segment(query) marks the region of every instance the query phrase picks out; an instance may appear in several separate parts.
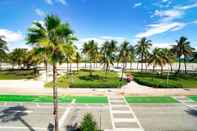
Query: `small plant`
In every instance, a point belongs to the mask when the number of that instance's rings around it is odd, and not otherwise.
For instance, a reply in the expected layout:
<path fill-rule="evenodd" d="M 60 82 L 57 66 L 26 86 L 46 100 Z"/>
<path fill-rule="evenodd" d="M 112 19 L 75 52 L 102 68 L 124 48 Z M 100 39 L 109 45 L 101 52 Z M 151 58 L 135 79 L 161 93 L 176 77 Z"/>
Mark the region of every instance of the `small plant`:
<path fill-rule="evenodd" d="M 82 122 L 81 123 L 80 127 L 80 131 L 97 131 L 98 130 L 96 124 L 97 123 L 93 120 L 93 116 L 89 113 L 87 113 L 84 117 Z"/>

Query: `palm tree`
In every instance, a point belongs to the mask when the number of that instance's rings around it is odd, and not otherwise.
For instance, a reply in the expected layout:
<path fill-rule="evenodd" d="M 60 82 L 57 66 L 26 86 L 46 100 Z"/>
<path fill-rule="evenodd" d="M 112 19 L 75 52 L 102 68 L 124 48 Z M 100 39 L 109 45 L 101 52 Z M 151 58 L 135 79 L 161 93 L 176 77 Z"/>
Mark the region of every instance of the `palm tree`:
<path fill-rule="evenodd" d="M 170 65 L 171 71 L 172 72 L 173 71 L 172 67 L 172 63 L 176 61 L 176 58 L 174 54 L 170 49 L 164 48 L 163 50 L 166 60 L 166 62 Z"/>
<path fill-rule="evenodd" d="M 176 40 L 177 45 L 176 43 L 176 45 L 172 45 L 172 50 L 176 55 L 178 58 L 179 64 L 177 72 L 178 73 L 180 72 L 181 64 L 181 57 L 184 56 L 184 63 L 185 69 L 185 73 L 187 73 L 186 64 L 186 57 L 190 56 L 192 55 L 192 51 L 195 49 L 191 47 L 190 44 L 190 43 L 186 37 L 182 36 L 179 40 Z"/>
<path fill-rule="evenodd" d="M 127 66 L 128 61 L 129 61 L 131 51 L 130 53 L 130 44 L 129 46 L 130 43 L 126 41 L 124 41 L 120 46 L 120 56 L 119 54 L 121 62 L 123 63 L 121 77 L 121 81 L 123 78 L 123 74 Z"/>
<path fill-rule="evenodd" d="M 133 46 L 131 44 L 129 47 L 130 54 L 129 52 L 130 56 L 129 57 L 130 65 L 130 69 L 132 69 L 132 64 L 134 60 L 135 56 L 135 50 Z"/>
<path fill-rule="evenodd" d="M 153 66 L 153 72 L 156 66 L 160 66 L 161 70 L 161 76 L 163 72 L 163 67 L 167 62 L 167 60 L 165 59 L 167 59 L 165 54 L 165 50 L 161 48 L 155 48 L 150 56 L 149 63 L 150 64 L 154 65 Z"/>
<path fill-rule="evenodd" d="M 81 60 L 81 56 L 79 52 L 76 52 L 76 56 L 75 54 L 76 58 L 77 69 L 77 73 L 78 72 L 80 60 Z"/>
<path fill-rule="evenodd" d="M 142 38 L 137 42 L 139 43 L 135 46 L 136 48 L 136 52 L 140 59 L 141 65 L 141 71 L 143 71 L 143 63 L 147 61 L 146 58 L 147 60 L 147 55 L 149 54 L 149 50 L 152 45 L 151 40 L 148 40 L 144 37 Z"/>
<path fill-rule="evenodd" d="M 101 59 L 101 63 L 105 64 L 104 65 L 105 73 L 105 78 L 107 74 L 107 73 L 110 69 L 110 65 L 113 65 L 113 63 L 115 59 L 115 54 L 117 50 L 117 42 L 113 40 L 109 41 L 105 41 L 101 48 L 101 56 L 102 54 Z"/>
<path fill-rule="evenodd" d="M 74 58 L 76 51 L 76 46 L 71 42 L 69 43 L 67 43 L 64 47 L 64 52 L 67 64 L 67 73 L 68 71 L 68 66 L 70 62 L 70 73 L 71 71 L 72 66 L 71 68 L 71 66 L 74 59 Z"/>
<path fill-rule="evenodd" d="M 93 40 L 92 40 L 88 42 L 87 45 L 87 52 L 86 53 L 89 59 L 90 63 L 90 76 L 92 76 L 92 63 L 95 61 L 98 50 L 98 48 L 97 43 Z"/>
<path fill-rule="evenodd" d="M 10 61 L 13 65 L 16 65 L 20 68 L 24 68 L 25 62 L 25 58 L 28 54 L 28 50 L 25 48 L 16 48 L 10 53 L 9 57 Z"/>
<path fill-rule="evenodd" d="M 41 48 L 45 48 L 51 52 L 48 55 L 48 61 L 52 64 L 53 68 L 53 96 L 54 110 L 53 114 L 54 114 L 55 127 L 55 131 L 58 131 L 58 97 L 56 85 L 55 86 L 56 81 L 57 67 L 56 68 L 57 63 L 61 62 L 64 57 L 64 48 L 69 38 L 72 38 L 73 32 L 70 28 L 69 24 L 67 23 L 62 23 L 59 17 L 54 15 L 47 15 L 44 20 L 44 24 L 42 24 L 39 22 L 33 22 L 33 26 L 32 26 L 28 29 L 27 44 L 31 44 L 32 46 Z"/>
<path fill-rule="evenodd" d="M 0 37 L 0 69 L 1 67 L 1 61 L 2 63 L 5 59 L 6 57 L 7 59 L 6 55 L 7 57 L 6 51 L 8 51 L 7 42 L 4 40 L 2 39 L 5 37 L 1 36 Z"/>
<path fill-rule="evenodd" d="M 82 54 L 86 55 L 84 56 L 85 58 L 85 68 L 86 70 L 86 66 L 87 58 L 86 60 L 88 49 L 88 44 L 86 43 L 84 43 L 82 49 Z"/>

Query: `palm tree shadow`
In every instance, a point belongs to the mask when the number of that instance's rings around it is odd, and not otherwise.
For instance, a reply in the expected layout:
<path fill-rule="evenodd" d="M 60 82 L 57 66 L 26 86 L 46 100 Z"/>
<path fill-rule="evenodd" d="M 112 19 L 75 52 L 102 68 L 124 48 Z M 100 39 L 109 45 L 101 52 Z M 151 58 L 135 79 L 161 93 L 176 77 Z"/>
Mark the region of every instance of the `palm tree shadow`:
<path fill-rule="evenodd" d="M 31 131 L 36 131 L 31 127 L 32 126 L 28 124 L 23 118 L 23 116 L 26 116 L 27 114 L 28 113 L 24 112 L 28 110 L 23 106 L 12 106 L 14 107 L 9 107 L 1 111 L 0 112 L 0 122 L 7 123 L 5 122 L 14 121 L 19 121 L 23 124 Z"/>
<path fill-rule="evenodd" d="M 189 110 L 185 110 L 188 114 L 193 116 L 196 117 L 197 117 L 197 109 L 187 109 Z"/>

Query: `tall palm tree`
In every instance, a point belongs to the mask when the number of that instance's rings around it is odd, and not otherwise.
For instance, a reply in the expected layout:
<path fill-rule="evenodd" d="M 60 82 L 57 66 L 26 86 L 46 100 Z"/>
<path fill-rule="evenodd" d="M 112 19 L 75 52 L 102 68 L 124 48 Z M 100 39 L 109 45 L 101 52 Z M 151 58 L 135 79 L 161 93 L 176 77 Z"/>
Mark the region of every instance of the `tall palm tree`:
<path fill-rule="evenodd" d="M 129 57 L 130 65 L 130 69 L 132 69 L 132 64 L 135 58 L 135 50 L 133 46 L 131 44 L 129 47 L 130 54 L 129 52 L 130 56 Z"/>
<path fill-rule="evenodd" d="M 146 40 L 148 39 L 144 37 L 142 38 L 137 42 L 139 43 L 135 46 L 136 48 L 136 52 L 137 54 L 140 59 L 139 61 L 141 62 L 141 71 L 143 71 L 143 63 L 147 61 L 146 58 L 147 60 L 147 55 L 149 54 L 149 50 L 152 45 L 152 41 L 150 40 Z"/>
<path fill-rule="evenodd" d="M 160 66 L 161 70 L 161 76 L 163 72 L 163 66 L 166 65 L 167 61 L 166 55 L 165 54 L 165 50 L 161 48 L 155 48 L 150 56 L 149 63 L 150 64 L 154 65 L 153 66 L 153 72 L 156 66 Z"/>
<path fill-rule="evenodd" d="M 6 55 L 7 57 L 6 51 L 8 51 L 7 43 L 4 39 L 3 41 L 4 36 L 0 36 L 0 69 L 1 67 L 1 61 L 2 63 L 5 59 L 6 57 L 7 59 Z"/>
<path fill-rule="evenodd" d="M 177 45 L 176 43 L 176 45 L 172 45 L 172 50 L 176 55 L 178 58 L 179 64 L 177 72 L 178 73 L 180 72 L 181 64 L 181 57 L 184 56 L 184 63 L 185 69 L 185 73 L 187 73 L 186 64 L 186 57 L 190 56 L 192 55 L 192 51 L 195 49 L 191 47 L 190 44 L 190 43 L 186 37 L 182 36 L 179 40 L 176 40 Z"/>
<path fill-rule="evenodd" d="M 76 52 L 76 56 L 75 54 L 76 58 L 77 69 L 77 73 L 79 69 L 79 65 L 81 58 L 81 56 L 79 52 Z"/>
<path fill-rule="evenodd" d="M 58 97 L 56 85 L 55 86 L 56 81 L 57 67 L 56 68 L 57 63 L 61 62 L 64 57 L 64 48 L 69 38 L 73 35 L 73 31 L 70 28 L 69 24 L 67 23 L 62 23 L 59 17 L 54 15 L 47 15 L 44 20 L 44 24 L 42 24 L 39 22 L 33 22 L 33 25 L 28 29 L 27 44 L 31 44 L 32 46 L 37 47 L 45 48 L 50 51 L 48 58 L 49 62 L 52 64 L 53 68 L 53 95 L 54 113 L 53 111 L 54 117 L 55 127 L 55 131 L 58 131 Z"/>
<path fill-rule="evenodd" d="M 85 69 L 86 69 L 87 57 L 86 59 L 88 50 L 88 45 L 86 41 L 83 45 L 82 50 L 82 52 L 80 53 L 84 54 L 84 56 L 85 60 L 84 58 L 85 64 Z"/>
<path fill-rule="evenodd" d="M 115 54 L 117 50 L 117 46 L 115 45 L 117 45 L 117 41 L 113 40 L 109 41 L 105 41 L 101 48 L 101 55 L 102 55 L 101 59 L 101 63 L 105 64 L 104 65 L 105 73 L 105 78 L 107 74 L 107 73 L 110 69 L 110 65 L 113 65 L 115 58 Z"/>
<path fill-rule="evenodd" d="M 163 51 L 166 59 L 167 65 L 168 63 L 171 69 L 171 73 L 173 71 L 172 67 L 172 63 L 176 61 L 176 58 L 174 54 L 171 50 L 172 49 L 164 48 Z"/>
<path fill-rule="evenodd" d="M 17 65 L 19 69 L 20 68 L 24 68 L 25 62 L 25 58 L 28 54 L 28 50 L 25 48 L 15 48 L 10 54 L 9 58 L 11 62 L 13 65 Z"/>
<path fill-rule="evenodd" d="M 90 63 L 90 76 L 92 76 L 92 63 L 95 61 L 98 50 L 98 48 L 97 43 L 93 40 L 92 40 L 88 42 L 87 45 L 87 53 Z"/>
<path fill-rule="evenodd" d="M 67 43 L 64 47 L 64 52 L 67 64 L 67 73 L 68 71 L 68 66 L 70 63 L 70 73 L 71 71 L 72 66 L 71 68 L 71 66 L 74 59 L 74 58 L 76 51 L 76 46 L 71 42 L 69 43 Z"/>
<path fill-rule="evenodd" d="M 120 46 L 120 56 L 119 54 L 121 62 L 123 63 L 121 77 L 121 81 L 123 78 L 123 74 L 126 69 L 127 65 L 128 61 L 129 63 L 130 53 L 131 53 L 130 50 L 129 45 L 130 47 L 129 43 L 130 44 L 128 41 L 124 41 Z"/>

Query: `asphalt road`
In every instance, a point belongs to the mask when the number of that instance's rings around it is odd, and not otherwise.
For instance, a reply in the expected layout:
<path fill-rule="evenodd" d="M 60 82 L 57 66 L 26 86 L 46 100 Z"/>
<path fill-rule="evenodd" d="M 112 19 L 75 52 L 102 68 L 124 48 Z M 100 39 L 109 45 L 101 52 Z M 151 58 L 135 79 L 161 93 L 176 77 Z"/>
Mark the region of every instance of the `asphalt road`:
<path fill-rule="evenodd" d="M 145 131 L 197 131 L 197 107 L 196 110 L 192 110 L 179 103 L 180 104 L 166 104 L 162 105 L 156 104 L 132 104 L 131 106 L 137 117 L 143 127 Z M 53 120 L 52 116 L 52 104 L 35 104 L 27 103 L 23 104 L 19 103 L 18 104 L 14 103 L 0 103 L 0 131 L 48 131 L 47 128 L 48 124 Z M 77 105 L 72 107 L 66 118 L 64 122 L 65 131 L 68 126 L 75 125 L 75 123 L 80 122 L 85 114 L 89 112 L 92 113 L 94 118 L 97 122 L 97 126 L 102 129 L 111 129 L 112 127 L 110 114 L 108 106 L 96 105 Z M 68 107 L 67 105 L 61 104 L 59 107 L 59 118 L 61 118 Z"/>
<path fill-rule="evenodd" d="M 182 105 L 183 104 L 175 104 L 153 105 L 155 104 L 149 105 L 144 105 L 140 104 L 142 105 L 131 105 L 131 106 L 136 114 L 143 127 L 145 130 L 146 131 L 197 131 L 197 108 L 194 108 L 192 109 Z"/>

